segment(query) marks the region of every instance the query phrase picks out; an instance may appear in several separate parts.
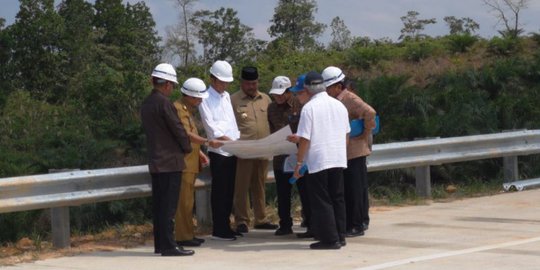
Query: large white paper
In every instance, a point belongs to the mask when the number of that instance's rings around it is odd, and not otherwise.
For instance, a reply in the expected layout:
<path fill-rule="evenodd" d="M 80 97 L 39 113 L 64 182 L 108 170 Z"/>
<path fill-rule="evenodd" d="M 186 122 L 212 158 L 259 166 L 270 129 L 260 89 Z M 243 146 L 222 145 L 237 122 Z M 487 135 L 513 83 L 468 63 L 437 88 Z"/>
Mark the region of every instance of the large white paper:
<path fill-rule="evenodd" d="M 287 126 L 279 130 L 262 139 L 256 140 L 248 140 L 226 141 L 222 147 L 223 150 L 236 156 L 244 159 L 259 158 L 269 158 L 278 155 L 289 154 L 289 155 L 297 152 L 297 145 L 286 140 L 287 136 L 292 134 L 290 127 Z"/>

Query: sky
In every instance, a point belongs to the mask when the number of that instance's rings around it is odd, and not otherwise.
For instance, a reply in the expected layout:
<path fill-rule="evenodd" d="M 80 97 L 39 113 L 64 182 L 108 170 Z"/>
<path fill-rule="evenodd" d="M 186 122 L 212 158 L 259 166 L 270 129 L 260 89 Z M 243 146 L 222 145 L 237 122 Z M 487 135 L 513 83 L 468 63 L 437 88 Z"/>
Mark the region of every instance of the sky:
<path fill-rule="evenodd" d="M 419 19 L 433 18 L 437 19 L 437 24 L 427 26 L 424 33 L 434 37 L 448 34 L 449 30 L 443 19 L 445 16 L 468 17 L 479 23 L 480 29 L 476 33 L 483 37 L 488 38 L 498 35 L 497 30 L 502 29 L 504 25 L 498 25 L 495 16 L 481 0 L 317 0 L 318 10 L 314 17 L 316 21 L 329 25 L 334 17 L 339 16 L 346 24 L 353 36 L 367 36 L 373 39 L 388 38 L 396 41 L 403 25 L 399 17 L 406 15 L 409 10 L 420 12 Z M 267 32 L 278 0 L 198 0 L 191 9 L 196 10 L 204 9 L 215 10 L 221 7 L 232 8 L 238 12 L 238 16 L 243 24 L 252 27 L 256 38 L 267 40 L 272 40 Z M 180 10 L 175 4 L 175 0 L 144 0 L 151 11 L 156 22 L 158 33 L 164 38 L 166 27 L 178 23 Z M 528 8 L 523 10 L 520 14 L 522 26 L 526 33 L 533 32 L 540 32 L 540 0 L 530 0 Z M 19 0 L 0 0 L 0 17 L 6 18 L 6 25 L 12 24 L 19 9 Z M 318 40 L 325 43 L 331 39 L 329 27 L 326 32 Z M 123 0 L 132 4 L 141 0 Z M 61 1 L 55 0 L 56 4 Z"/>

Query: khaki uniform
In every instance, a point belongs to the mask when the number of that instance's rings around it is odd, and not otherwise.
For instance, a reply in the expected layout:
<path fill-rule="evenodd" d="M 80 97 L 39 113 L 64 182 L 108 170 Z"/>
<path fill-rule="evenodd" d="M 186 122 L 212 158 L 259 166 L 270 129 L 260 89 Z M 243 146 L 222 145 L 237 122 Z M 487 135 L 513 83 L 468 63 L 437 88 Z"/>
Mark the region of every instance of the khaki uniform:
<path fill-rule="evenodd" d="M 371 152 L 369 145 L 369 139 L 371 134 L 371 130 L 375 128 L 375 116 L 376 114 L 375 110 L 358 96 L 348 90 L 343 90 L 336 98 L 341 101 L 347 109 L 350 120 L 357 119 L 364 119 L 364 132 L 359 136 L 355 137 L 351 137 L 347 146 L 347 160 L 363 156 L 368 156 Z"/>
<path fill-rule="evenodd" d="M 236 225 L 243 224 L 249 225 L 249 200 L 248 193 L 251 193 L 251 200 L 253 207 L 255 221 L 255 225 L 267 222 L 265 211 L 265 181 L 267 177 L 269 163 L 267 159 L 244 159 L 238 158 L 236 172 L 236 176 L 234 198 L 234 212 Z M 255 98 L 248 97 L 243 91 L 239 91 L 231 96 L 231 100 L 237 124 L 241 134 L 239 140 L 252 140 L 264 138 L 270 134 L 267 112 L 268 106 L 271 102 L 270 96 L 259 92 Z"/>
<path fill-rule="evenodd" d="M 194 237 L 193 213 L 194 201 L 194 186 L 197 174 L 200 172 L 200 166 L 199 155 L 200 145 L 192 142 L 191 145 L 193 151 L 184 157 L 184 160 L 186 167 L 182 172 L 180 195 L 178 202 L 175 218 L 175 241 L 183 241 L 192 240 Z M 193 118 L 192 109 L 185 104 L 181 100 L 177 100 L 174 104 L 182 124 L 187 132 L 191 132 L 198 135 L 198 131 Z"/>

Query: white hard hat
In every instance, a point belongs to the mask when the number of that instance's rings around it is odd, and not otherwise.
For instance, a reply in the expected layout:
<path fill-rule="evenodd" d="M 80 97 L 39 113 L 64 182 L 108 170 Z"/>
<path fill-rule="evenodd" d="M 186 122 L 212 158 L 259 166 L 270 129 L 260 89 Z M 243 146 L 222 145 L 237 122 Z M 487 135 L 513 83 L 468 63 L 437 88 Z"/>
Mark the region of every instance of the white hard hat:
<path fill-rule="evenodd" d="M 220 80 L 221 81 L 228 82 L 232 82 L 233 80 L 232 66 L 226 61 L 219 60 L 214 63 L 210 69 L 210 73 Z"/>
<path fill-rule="evenodd" d="M 161 63 L 156 66 L 152 72 L 152 77 L 160 78 L 169 81 L 173 82 L 176 84 L 178 84 L 176 72 L 174 68 L 171 64 L 165 63 Z"/>
<path fill-rule="evenodd" d="M 282 95 L 287 89 L 291 87 L 291 82 L 289 78 L 285 76 L 278 76 L 274 78 L 272 84 L 272 89 L 270 89 L 269 94 L 271 94 Z"/>
<path fill-rule="evenodd" d="M 322 75 L 324 82 L 325 87 L 327 87 L 344 80 L 345 79 L 345 75 L 343 74 L 342 70 L 338 68 L 333 66 L 329 66 L 323 70 Z"/>
<path fill-rule="evenodd" d="M 203 98 L 203 99 L 208 97 L 208 95 L 207 88 L 205 84 L 201 79 L 197 78 L 188 78 L 183 84 L 181 88 L 181 92 L 187 95 L 192 97 Z"/>

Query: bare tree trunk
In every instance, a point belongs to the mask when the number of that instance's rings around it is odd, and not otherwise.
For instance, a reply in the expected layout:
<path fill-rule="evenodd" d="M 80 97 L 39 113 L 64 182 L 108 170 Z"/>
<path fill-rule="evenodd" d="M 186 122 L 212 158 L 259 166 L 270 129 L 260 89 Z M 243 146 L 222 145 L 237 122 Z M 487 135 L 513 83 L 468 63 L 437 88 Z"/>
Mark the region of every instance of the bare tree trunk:
<path fill-rule="evenodd" d="M 190 43 L 188 27 L 188 22 L 186 10 L 186 5 L 190 2 L 185 0 L 184 5 L 182 5 L 182 9 L 184 17 L 184 18 L 185 38 L 186 42 L 184 58 L 184 65 L 187 66 L 188 64 L 190 47 Z"/>
<path fill-rule="evenodd" d="M 489 10 L 495 13 L 495 17 L 499 20 L 498 23 L 503 22 L 506 28 L 505 33 L 509 34 L 512 38 L 516 38 L 521 31 L 520 27 L 519 18 L 520 13 L 523 8 L 527 8 L 530 0 L 481 0 L 491 9 Z"/>

